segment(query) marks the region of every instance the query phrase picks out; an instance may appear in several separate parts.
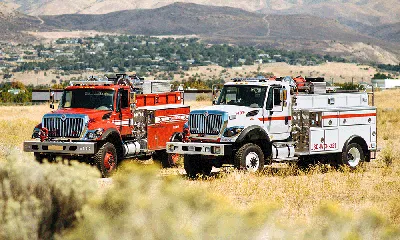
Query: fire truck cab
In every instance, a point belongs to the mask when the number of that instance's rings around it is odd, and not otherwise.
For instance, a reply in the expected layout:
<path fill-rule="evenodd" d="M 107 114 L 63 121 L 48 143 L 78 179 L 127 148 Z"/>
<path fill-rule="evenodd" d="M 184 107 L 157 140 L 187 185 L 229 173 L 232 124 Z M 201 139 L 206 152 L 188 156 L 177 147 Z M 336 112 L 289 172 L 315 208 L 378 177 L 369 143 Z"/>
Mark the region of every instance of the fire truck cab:
<path fill-rule="evenodd" d="M 188 106 L 183 105 L 183 92 L 170 92 L 170 81 L 145 81 L 135 76 L 129 76 L 122 74 L 114 78 L 109 78 L 105 80 L 94 79 L 73 82 L 64 91 L 58 109 L 43 116 L 42 122 L 35 127 L 32 136 L 33 140 L 24 142 L 24 151 L 33 152 L 37 160 L 41 162 L 45 158 L 51 161 L 57 156 L 74 159 L 78 158 L 88 162 L 93 162 L 97 165 L 103 176 L 108 176 L 122 159 L 127 158 L 145 156 L 152 156 L 160 158 L 165 166 L 173 164 L 165 150 L 166 143 L 174 132 L 181 130 L 186 122 L 190 110 Z"/>
<path fill-rule="evenodd" d="M 167 142 L 167 152 L 171 154 L 183 154 L 185 169 L 188 175 L 193 177 L 199 174 L 210 174 L 212 166 L 220 167 L 224 164 L 233 165 L 237 168 L 254 172 L 262 169 L 264 165 L 274 162 L 296 162 L 300 164 L 317 161 L 333 164 L 342 164 L 355 168 L 365 161 L 369 161 L 371 152 L 376 151 L 376 108 L 369 105 L 369 97 L 367 92 L 336 93 L 327 93 L 324 83 L 313 83 L 312 92 L 298 93 L 290 81 L 271 81 L 267 79 L 236 79 L 225 84 L 215 105 L 199 110 L 190 111 L 188 127 L 184 132 L 181 142 Z"/>

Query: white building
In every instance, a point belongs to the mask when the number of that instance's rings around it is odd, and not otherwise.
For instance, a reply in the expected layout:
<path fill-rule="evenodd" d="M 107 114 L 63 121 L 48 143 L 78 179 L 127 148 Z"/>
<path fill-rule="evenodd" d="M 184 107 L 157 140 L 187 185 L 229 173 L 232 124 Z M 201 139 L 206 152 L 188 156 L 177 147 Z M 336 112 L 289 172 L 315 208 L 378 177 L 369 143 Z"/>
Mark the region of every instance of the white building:
<path fill-rule="evenodd" d="M 400 79 L 371 79 L 372 85 L 377 88 L 387 89 L 392 88 L 400 87 Z"/>

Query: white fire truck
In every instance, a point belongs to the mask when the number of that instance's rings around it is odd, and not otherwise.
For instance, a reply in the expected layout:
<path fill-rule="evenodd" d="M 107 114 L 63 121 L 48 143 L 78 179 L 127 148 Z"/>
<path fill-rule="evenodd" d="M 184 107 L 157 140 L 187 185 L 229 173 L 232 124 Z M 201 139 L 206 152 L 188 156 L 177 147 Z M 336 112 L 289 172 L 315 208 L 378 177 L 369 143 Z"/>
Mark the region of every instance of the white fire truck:
<path fill-rule="evenodd" d="M 262 169 L 264 165 L 274 162 L 296 162 L 300 164 L 307 164 L 315 161 L 338 165 L 342 164 L 354 169 L 364 162 L 368 162 L 377 149 L 376 138 L 376 107 L 369 105 L 369 96 L 367 92 L 326 93 L 326 83 L 315 83 L 309 92 L 298 93 L 289 81 L 272 81 L 268 79 L 235 79 L 225 84 L 218 99 L 214 105 L 200 110 L 194 110 L 190 112 L 188 123 L 183 133 L 175 133 L 167 144 L 167 152 L 171 154 L 183 154 L 185 170 L 190 178 L 200 174 L 210 174 L 212 166 L 220 167 L 224 164 L 232 164 L 237 168 L 254 172 Z"/>

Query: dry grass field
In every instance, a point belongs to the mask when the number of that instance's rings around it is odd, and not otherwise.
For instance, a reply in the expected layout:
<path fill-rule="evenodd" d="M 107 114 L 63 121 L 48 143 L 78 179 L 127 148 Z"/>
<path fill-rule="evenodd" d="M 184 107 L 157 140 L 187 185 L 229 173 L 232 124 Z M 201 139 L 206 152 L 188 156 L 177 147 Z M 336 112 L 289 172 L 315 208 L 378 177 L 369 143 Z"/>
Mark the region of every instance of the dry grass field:
<path fill-rule="evenodd" d="M 259 71 L 265 73 L 273 73 L 277 76 L 292 76 L 294 77 L 300 75 L 310 77 L 323 77 L 330 82 L 332 78 L 334 83 L 341 83 L 354 81 L 355 83 L 360 82 L 370 82 L 370 80 L 377 71 L 374 67 L 363 65 L 348 63 L 333 63 L 330 62 L 315 66 L 302 66 L 290 65 L 286 63 L 267 63 L 259 65 L 245 66 L 237 69 L 225 68 L 218 66 L 212 66 L 194 67 L 185 73 L 185 78 L 198 74 L 204 79 L 209 79 L 221 76 L 224 80 L 229 80 L 234 77 L 257 77 L 253 74 Z M 180 75 L 175 75 L 173 79 L 178 80 L 182 79 Z"/>
<path fill-rule="evenodd" d="M 305 171 L 283 165 L 274 165 L 257 174 L 249 174 L 228 169 L 214 173 L 211 177 L 194 180 L 186 179 L 181 168 L 160 170 L 152 165 L 138 165 L 129 163 L 121 167 L 109 188 L 97 190 L 98 186 L 92 183 L 98 176 L 92 167 L 80 164 L 72 166 L 37 164 L 32 155 L 21 153 L 22 140 L 29 139 L 34 126 L 49 109 L 47 105 L 25 107 L 0 107 L 0 224 L 6 231 L 0 234 L 0 238 L 39 238 L 45 236 L 54 236 L 73 239 L 129 239 L 136 238 L 155 239 L 159 238 L 192 239 L 323 239 L 400 239 L 400 157 L 399 150 L 400 130 L 398 126 L 400 119 L 400 90 L 389 90 L 376 93 L 375 102 L 378 108 L 378 144 L 382 149 L 377 159 L 356 171 L 345 169 L 336 170 L 319 165 Z M 53 228 L 43 228 L 43 219 L 56 221 Z M 205 102 L 192 102 L 192 108 L 198 108 L 211 103 Z M 59 215 L 54 215 L 54 209 L 63 209 L 66 205 L 70 206 Z M 33 232 L 41 230 L 40 234 L 32 236 Z M 49 197 L 58 201 L 49 203 Z M 35 203 L 35 208 L 27 202 Z"/>

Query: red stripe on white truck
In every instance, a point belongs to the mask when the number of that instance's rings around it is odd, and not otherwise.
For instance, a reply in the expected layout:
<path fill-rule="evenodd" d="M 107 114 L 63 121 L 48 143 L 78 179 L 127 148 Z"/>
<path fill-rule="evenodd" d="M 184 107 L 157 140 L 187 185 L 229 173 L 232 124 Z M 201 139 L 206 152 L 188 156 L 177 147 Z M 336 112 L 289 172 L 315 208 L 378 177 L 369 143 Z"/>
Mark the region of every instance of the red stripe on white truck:
<path fill-rule="evenodd" d="M 280 116 L 278 117 L 269 117 L 259 118 L 260 121 L 269 121 L 280 120 L 284 121 L 282 120 L 290 120 L 293 118 L 290 116 Z"/>
<path fill-rule="evenodd" d="M 322 116 L 322 119 L 326 119 L 339 118 L 352 118 L 363 117 L 367 117 L 376 116 L 376 113 L 366 113 L 364 114 L 350 114 L 334 115 L 330 115 Z"/>

